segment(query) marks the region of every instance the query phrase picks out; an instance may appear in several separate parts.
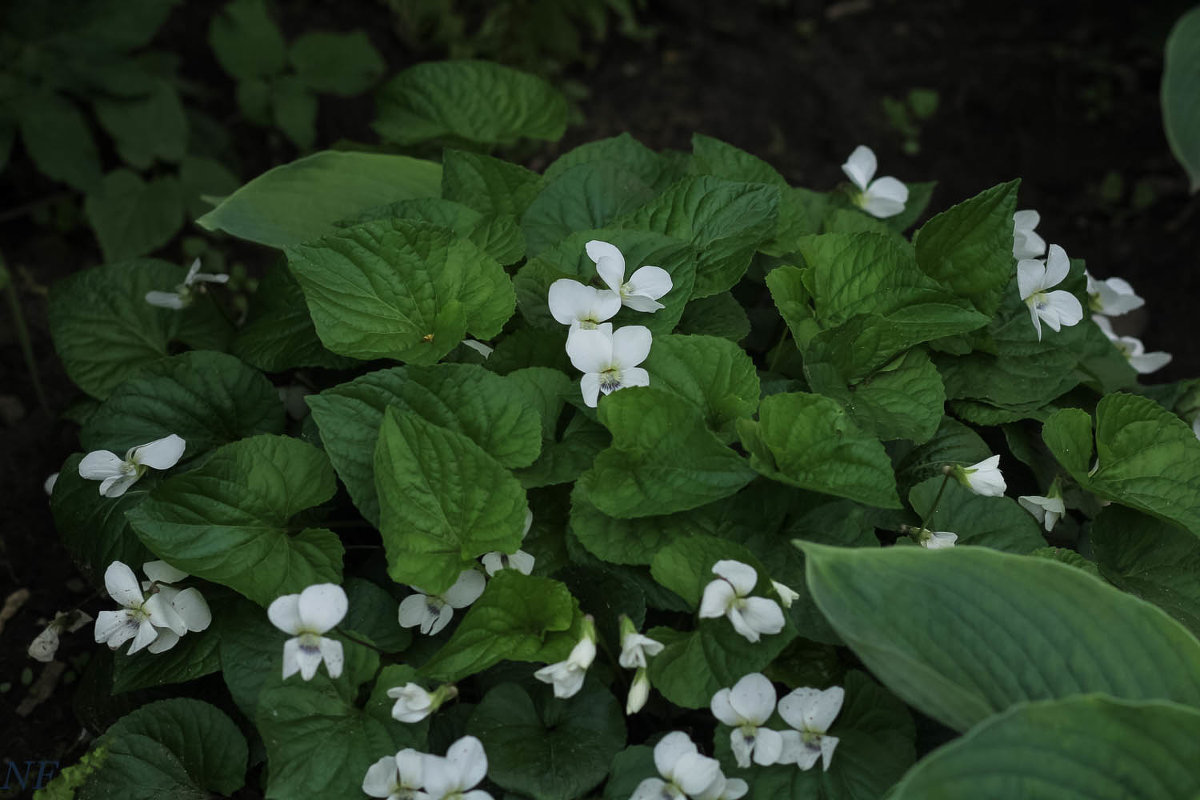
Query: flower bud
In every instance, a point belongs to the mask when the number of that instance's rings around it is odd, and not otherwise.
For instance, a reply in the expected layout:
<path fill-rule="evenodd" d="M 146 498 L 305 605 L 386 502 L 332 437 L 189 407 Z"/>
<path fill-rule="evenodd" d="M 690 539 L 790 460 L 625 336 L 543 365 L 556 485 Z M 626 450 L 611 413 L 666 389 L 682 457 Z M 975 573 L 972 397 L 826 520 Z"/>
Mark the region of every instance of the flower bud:
<path fill-rule="evenodd" d="M 625 713 L 629 715 L 638 713 L 644 706 L 648 700 L 650 689 L 650 682 L 645 668 L 639 668 L 635 674 L 628 696 Z"/>

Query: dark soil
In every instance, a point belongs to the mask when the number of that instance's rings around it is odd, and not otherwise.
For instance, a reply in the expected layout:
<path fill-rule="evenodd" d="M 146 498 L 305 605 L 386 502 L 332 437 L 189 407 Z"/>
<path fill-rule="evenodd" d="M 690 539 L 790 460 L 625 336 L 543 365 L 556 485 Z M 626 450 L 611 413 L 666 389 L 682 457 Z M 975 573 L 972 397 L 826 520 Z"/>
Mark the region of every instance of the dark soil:
<path fill-rule="evenodd" d="M 1172 21 L 1193 1 L 1096 5 L 1082 0 L 1019 4 L 943 0 L 812 2 L 648 0 L 644 20 L 657 34 L 647 42 L 611 38 L 595 47 L 594 68 L 567 73 L 591 91 L 580 107 L 587 121 L 530 162 L 539 167 L 574 144 L 627 131 L 651 147 L 688 149 L 693 131 L 723 139 L 771 161 L 791 182 L 822 190 L 842 181 L 839 165 L 857 144 L 869 144 L 878 154 L 882 172 L 907 181 L 938 180 L 931 208 L 938 211 L 1001 181 L 1022 177 L 1021 206 L 1040 210 L 1044 237 L 1087 261 L 1093 275 L 1127 277 L 1148 302 L 1127 324 L 1150 348 L 1171 351 L 1176 360 L 1153 378 L 1164 381 L 1200 375 L 1200 343 L 1192 333 L 1193 302 L 1200 297 L 1200 201 L 1187 195 L 1183 170 L 1173 161 L 1162 132 L 1158 98 L 1162 44 Z M 75 395 L 54 355 L 45 324 L 45 289 L 54 279 L 99 260 L 86 229 L 60 231 L 5 212 L 58 191 L 13 161 L 0 194 L 0 240 L 16 279 L 48 398 L 48 409 L 41 409 L 4 310 L 0 318 L 0 602 L 19 587 L 32 593 L 0 633 L 0 761 L 74 760 L 84 751 L 83 728 L 72 709 L 71 677 L 94 647 L 87 629 L 65 640 L 59 657 L 73 664 L 50 697 L 23 718 L 13 712 L 43 667 L 24 656 L 27 645 L 56 610 L 69 610 L 92 595 L 57 540 L 41 483 L 76 446 L 74 427 L 59 417 Z M 295 155 L 278 138 L 236 122 L 231 83 L 221 74 L 197 31 L 206 26 L 207 4 L 187 4 L 168 25 L 155 46 L 181 52 L 188 78 L 203 85 L 205 110 L 230 125 L 238 170 L 245 179 Z M 280 2 L 285 29 L 364 27 L 396 71 L 414 58 L 392 38 L 384 4 L 352 5 L 351 20 L 330 18 L 329 5 L 300 3 L 319 13 L 313 21 Z M 883 98 L 904 99 L 912 88 L 935 89 L 941 102 L 933 117 L 919 125 L 917 153 L 905 155 L 905 136 L 887 121 Z M 322 103 L 321 144 L 344 138 L 372 142 L 370 98 Z M 264 257 L 248 247 L 234 253 L 251 263 Z M 163 257 L 181 259 L 174 244 Z"/>

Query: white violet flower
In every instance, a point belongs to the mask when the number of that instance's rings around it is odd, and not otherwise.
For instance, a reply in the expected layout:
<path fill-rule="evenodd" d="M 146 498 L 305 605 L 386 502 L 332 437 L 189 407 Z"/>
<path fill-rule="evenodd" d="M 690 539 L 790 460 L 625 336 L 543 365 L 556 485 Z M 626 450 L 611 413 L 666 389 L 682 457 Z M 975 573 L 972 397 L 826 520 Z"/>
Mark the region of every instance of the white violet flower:
<path fill-rule="evenodd" d="M 115 561 L 105 571 L 105 586 L 110 597 L 122 606 L 122 611 L 99 611 L 94 630 L 94 638 L 97 643 L 106 643 L 113 651 L 132 638 L 128 654 L 132 654 L 148 646 L 154 653 L 166 649 L 153 646 L 162 629 L 174 633 L 171 645 L 187 630 L 186 623 L 161 594 L 144 595 L 133 570 L 123 562 Z"/>
<path fill-rule="evenodd" d="M 663 737 L 654 747 L 654 762 L 662 778 L 645 778 L 636 788 L 629 800 L 682 800 L 689 797 L 693 800 L 724 781 L 719 762 L 715 759 L 700 755 L 696 746 L 684 732 L 674 731 Z"/>
<path fill-rule="evenodd" d="M 443 703 L 457 695 L 457 688 L 447 683 L 431 693 L 416 683 L 410 682 L 401 687 L 395 687 L 387 690 L 387 697 L 397 700 L 392 709 L 392 717 L 398 721 L 409 723 L 419 722 L 435 712 Z"/>
<path fill-rule="evenodd" d="M 298 671 L 305 682 L 313 678 L 323 660 L 330 678 L 338 678 L 342 671 L 344 658 L 342 642 L 322 636 L 339 624 L 348 610 L 348 600 L 343 588 L 335 584 L 326 583 L 311 585 L 298 594 L 283 595 L 275 599 L 268 608 L 268 618 L 277 628 L 294 636 L 284 643 L 282 677 L 286 679 Z"/>
<path fill-rule="evenodd" d="M 27 654 L 35 660 L 45 663 L 52 661 L 56 655 L 62 633 L 74 633 L 94 621 L 92 617 L 83 611 L 77 609 L 70 612 L 57 612 L 54 618 L 40 634 L 32 641 L 27 650 Z"/>
<path fill-rule="evenodd" d="M 1056 333 L 1063 326 L 1072 327 L 1083 319 L 1083 306 L 1074 295 L 1064 290 L 1048 291 L 1061 283 L 1068 275 L 1070 267 L 1069 259 L 1062 247 L 1051 244 L 1045 263 L 1035 259 L 1023 259 L 1018 264 L 1018 287 L 1021 299 L 1027 304 L 1040 342 L 1042 335 L 1041 323 L 1045 322 Z"/>
<path fill-rule="evenodd" d="M 583 625 L 583 636 L 574 647 L 566 660 L 551 664 L 536 671 L 533 676 L 543 682 L 552 685 L 555 697 L 565 699 L 573 696 L 582 688 L 587 670 L 593 662 L 596 654 L 596 634 L 593 618 L 589 615 L 585 615 Z"/>
<path fill-rule="evenodd" d="M 895 177 L 884 177 L 872 180 L 877 169 L 877 158 L 870 148 L 860 145 L 855 149 L 841 168 L 859 190 L 853 201 L 867 213 L 878 218 L 888 218 L 899 214 L 903 211 L 909 195 L 908 188 Z"/>
<path fill-rule="evenodd" d="M 648 700 L 651 687 L 646 668 L 637 668 L 628 694 L 625 712 L 628 716 L 638 713 L 645 705 Z"/>
<path fill-rule="evenodd" d="M 800 594 L 786 585 L 772 579 L 771 582 L 772 586 L 778 595 L 784 608 L 790 608 L 793 604 L 800 596 Z"/>
<path fill-rule="evenodd" d="M 781 717 L 797 731 L 784 733 L 784 751 L 777 763 L 796 763 L 801 770 L 808 770 L 820 759 L 823 763 L 823 770 L 827 771 L 839 739 L 828 735 L 827 731 L 840 711 L 844 700 L 844 688 L 835 686 L 823 691 L 811 688 L 796 689 L 779 701 L 778 710 Z"/>
<path fill-rule="evenodd" d="M 622 650 L 618 660 L 621 667 L 628 669 L 635 669 L 647 667 L 647 656 L 655 656 L 664 649 L 663 644 L 638 632 L 631 619 L 623 613 L 619 619 Z"/>
<path fill-rule="evenodd" d="M 1014 227 L 1013 257 L 1019 260 L 1040 258 L 1045 254 L 1047 245 L 1044 239 L 1034 231 L 1040 220 L 1040 216 L 1036 210 L 1019 210 L 1013 215 Z"/>
<path fill-rule="evenodd" d="M 487 581 L 477 569 L 468 569 L 461 572 L 453 585 L 440 595 L 431 595 L 414 586 L 415 593 L 407 597 L 399 604 L 398 617 L 400 626 L 406 628 L 419 626 L 421 634 L 435 635 L 445 628 L 451 619 L 454 610 L 464 608 L 475 602 L 483 592 Z"/>
<path fill-rule="evenodd" d="M 556 321 L 569 326 L 572 331 L 579 329 L 593 329 L 615 316 L 622 306 L 620 294 L 609 290 L 600 290 L 571 279 L 560 279 L 551 284 L 548 295 L 549 310 Z"/>
<path fill-rule="evenodd" d="M 1065 506 L 1057 480 L 1050 488 L 1048 496 L 1018 496 L 1018 504 L 1034 516 L 1047 532 L 1051 532 L 1057 522 L 1065 513 Z"/>
<path fill-rule="evenodd" d="M 525 575 L 531 575 L 535 562 L 535 556 L 519 549 L 510 554 L 493 551 L 482 556 L 482 564 L 488 577 L 493 577 L 496 572 L 506 569 L 514 569 Z M 527 536 L 532 526 L 533 516 L 531 511 L 527 509 L 525 519 L 522 539 Z"/>
<path fill-rule="evenodd" d="M 720 560 L 713 567 L 711 571 L 719 577 L 704 588 L 699 614 L 700 618 L 718 618 L 724 615 L 728 618 L 736 631 L 751 642 L 758 642 L 761 634 L 776 634 L 783 630 L 785 622 L 782 610 L 775 601 L 767 598 L 748 596 L 757 584 L 757 572 L 753 567 L 734 560 Z"/>
<path fill-rule="evenodd" d="M 938 531 L 931 531 L 925 528 L 921 528 L 915 531 L 914 536 L 917 542 L 920 546 L 932 550 L 953 548 L 958 538 L 957 533 Z"/>
<path fill-rule="evenodd" d="M 101 481 L 99 492 L 102 496 L 113 498 L 120 497 L 150 468 L 164 470 L 173 467 L 181 458 L 186 446 L 185 441 L 174 433 L 160 439 L 130 449 L 123 460 L 111 451 L 103 450 L 89 452 L 79 461 L 78 472 L 82 478 Z"/>
<path fill-rule="evenodd" d="M 143 592 L 160 594 L 179 615 L 185 624 L 187 632 L 200 632 L 207 629 L 211 623 L 212 617 L 208 604 L 198 589 L 192 587 L 180 589 L 171 585 L 187 578 L 188 574 L 181 571 L 160 560 L 143 564 L 143 571 L 150 580 L 141 582 Z M 172 629 L 160 630 L 159 637 L 150 648 L 152 653 L 171 648 L 180 638 Z"/>
<path fill-rule="evenodd" d="M 631 386 L 649 386 L 649 373 L 639 366 L 649 355 L 652 342 L 651 332 L 645 326 L 627 326 L 613 331 L 610 323 L 605 323 L 593 330 L 579 329 L 568 338 L 566 350 L 573 366 L 584 374 L 580 383 L 583 399 L 588 407 L 596 407 L 600 394 L 608 395 L 617 390 Z"/>
<path fill-rule="evenodd" d="M 1137 295 L 1128 281 L 1116 277 L 1103 280 L 1098 280 L 1085 271 L 1089 301 L 1089 308 L 1095 314 L 1118 316 L 1145 305 L 1144 299 Z"/>
<path fill-rule="evenodd" d="M 1092 319 L 1105 335 L 1122 354 L 1134 370 L 1140 374 L 1149 374 L 1167 365 L 1172 359 L 1171 354 L 1162 351 L 1146 352 L 1143 344 L 1138 338 L 1127 336 L 1120 336 L 1115 333 L 1109 319 L 1102 315 L 1094 315 Z"/>
<path fill-rule="evenodd" d="M 424 766 L 426 755 L 411 748 L 406 748 L 392 756 L 382 758 L 368 769 L 362 784 L 362 791 L 371 797 L 389 800 L 415 800 L 424 781 Z"/>
<path fill-rule="evenodd" d="M 429 755 L 424 757 L 424 791 L 416 796 L 424 800 L 494 800 L 489 792 L 473 788 L 486 777 L 488 763 L 485 750 L 480 740 L 473 736 L 464 736 L 450 746 L 445 757 Z"/>
<path fill-rule="evenodd" d="M 670 274 L 658 266 L 642 266 L 633 273 L 628 281 L 624 280 L 626 265 L 624 257 L 617 247 L 607 242 L 592 240 L 585 244 L 586 253 L 596 265 L 597 271 L 611 292 L 619 297 L 620 304 L 639 312 L 653 312 L 666 307 L 657 301 L 671 290 L 673 285 Z"/>
<path fill-rule="evenodd" d="M 967 467 L 953 466 L 953 472 L 956 478 L 965 486 L 977 495 L 996 497 L 1003 496 L 1007 487 L 999 467 L 1000 455 L 994 455 L 982 461 Z"/>
<path fill-rule="evenodd" d="M 732 687 L 719 690 L 711 699 L 710 707 L 714 715 L 720 722 L 733 728 L 730 734 L 731 749 L 739 767 L 748 768 L 752 762 L 764 766 L 775 764 L 782 753 L 783 739 L 779 732 L 763 727 L 775 711 L 776 701 L 776 691 L 770 680 L 760 673 L 750 673 L 742 678 Z"/>
<path fill-rule="evenodd" d="M 180 310 L 190 305 L 193 299 L 193 285 L 197 283 L 226 283 L 229 279 L 228 274 L 208 274 L 199 272 L 201 265 L 200 259 L 196 258 L 190 267 L 185 277 L 184 282 L 176 286 L 176 292 L 149 291 L 145 296 L 146 302 L 154 306 L 176 310 Z"/>

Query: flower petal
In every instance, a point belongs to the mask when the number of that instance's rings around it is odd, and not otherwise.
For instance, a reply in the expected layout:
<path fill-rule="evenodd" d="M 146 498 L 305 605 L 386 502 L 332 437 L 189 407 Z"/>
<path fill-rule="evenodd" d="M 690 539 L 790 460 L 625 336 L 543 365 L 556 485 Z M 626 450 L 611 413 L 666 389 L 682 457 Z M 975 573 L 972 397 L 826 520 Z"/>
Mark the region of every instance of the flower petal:
<path fill-rule="evenodd" d="M 748 735 L 744 729 L 737 727 L 730 731 L 730 746 L 738 767 L 745 769 L 750 767 L 752 762 L 751 755 L 754 749 L 755 741 L 753 734 Z"/>
<path fill-rule="evenodd" d="M 80 461 L 78 467 L 78 473 L 82 478 L 90 480 L 101 480 L 122 475 L 123 459 L 110 451 L 100 450 L 87 453 Z"/>
<path fill-rule="evenodd" d="M 143 573 L 152 581 L 165 584 L 171 584 L 176 583 L 188 577 L 188 574 L 173 567 L 164 561 L 159 560 L 157 561 L 147 562 L 143 564 Z"/>
<path fill-rule="evenodd" d="M 1070 269 L 1070 260 L 1062 247 L 1056 244 L 1050 244 L 1046 260 L 1046 275 L 1044 288 L 1050 288 L 1059 284 L 1067 277 Z"/>
<path fill-rule="evenodd" d="M 580 383 L 581 393 L 583 399 L 586 406 L 590 408 L 596 408 L 598 404 L 598 400 L 600 392 L 600 378 L 598 373 L 587 373 L 581 377 Z"/>
<path fill-rule="evenodd" d="M 669 292 L 673 286 L 672 278 L 666 270 L 656 266 L 641 266 L 634 272 L 627 283 L 627 294 L 643 296 L 653 300 L 657 300 Z"/>
<path fill-rule="evenodd" d="M 398 769 L 399 783 L 402 787 L 411 788 L 418 788 L 424 783 L 423 776 L 423 768 L 426 755 L 412 748 L 405 748 L 395 754 L 395 763 Z"/>
<path fill-rule="evenodd" d="M 140 476 L 136 473 L 108 477 L 102 481 L 99 487 L 99 495 L 109 498 L 117 498 L 122 496 L 133 484 L 137 482 Z"/>
<path fill-rule="evenodd" d="M 861 205 L 866 212 L 878 218 L 885 218 L 897 215 L 903 211 L 908 199 L 909 191 L 906 185 L 897 179 L 889 176 L 878 179 L 871 183 L 861 201 Z"/>
<path fill-rule="evenodd" d="M 158 636 L 158 629 L 148 620 L 143 620 L 139 626 L 126 655 L 131 655 L 150 645 Z"/>
<path fill-rule="evenodd" d="M 130 460 L 137 464 L 160 470 L 169 469 L 177 463 L 183 454 L 187 443 L 180 437 L 174 434 L 164 437 L 138 447 L 133 450 Z"/>
<path fill-rule="evenodd" d="M 643 326 L 634 325 L 622 327 L 613 332 L 612 339 L 612 364 L 622 371 L 638 366 L 649 354 L 652 343 L 652 335 L 649 329 Z"/>
<path fill-rule="evenodd" d="M 596 262 L 597 273 L 608 288 L 614 293 L 621 294 L 621 290 L 624 280 L 625 264 L 623 258 L 619 259 L 610 257 L 603 257 Z"/>
<path fill-rule="evenodd" d="M 187 631 L 187 624 L 181 616 L 162 594 L 153 594 L 144 602 L 143 608 L 149 616 L 150 622 L 157 627 L 170 629 L 180 636 L 184 635 Z"/>
<path fill-rule="evenodd" d="M 781 608 L 775 600 L 761 597 L 750 597 L 745 599 L 741 614 L 748 625 L 758 632 L 771 635 L 779 633 L 785 625 L 785 619 Z"/>
<path fill-rule="evenodd" d="M 735 560 L 719 560 L 712 568 L 713 573 L 728 581 L 734 588 L 739 596 L 746 596 L 755 588 L 758 578 L 756 570 L 751 566 Z"/>
<path fill-rule="evenodd" d="M 299 613 L 299 594 L 281 595 L 272 601 L 267 610 L 268 618 L 275 627 L 286 633 L 294 635 L 299 634 L 301 630 L 301 621 Z"/>
<path fill-rule="evenodd" d="M 760 673 L 750 673 L 741 678 L 732 688 L 730 702 L 736 713 L 744 720 L 757 726 L 765 723 L 774 711 L 776 703 L 776 691 L 770 680 Z"/>
<path fill-rule="evenodd" d="M 560 279 L 552 282 L 548 292 L 548 304 L 551 314 L 557 322 L 568 325 L 588 317 L 597 290 L 572 279 Z"/>
<path fill-rule="evenodd" d="M 385 756 L 369 767 L 361 785 L 363 793 L 375 798 L 388 798 L 399 785 L 396 762 L 394 758 Z"/>
<path fill-rule="evenodd" d="M 841 169 L 854 184 L 861 190 L 866 190 L 877 169 L 877 159 L 872 150 L 866 146 L 860 145 L 851 153 L 846 162 L 841 165 Z"/>
<path fill-rule="evenodd" d="M 1070 327 L 1079 323 L 1083 317 L 1083 309 L 1079 299 L 1069 292 L 1064 290 L 1057 290 L 1047 293 L 1046 298 L 1047 307 L 1055 312 L 1057 322 L 1064 326 Z"/>
<path fill-rule="evenodd" d="M 339 624 L 348 610 L 348 599 L 342 587 L 336 584 L 324 583 L 309 586 L 300 593 L 298 607 L 302 630 L 323 634 Z"/>
<path fill-rule="evenodd" d="M 844 688 L 837 686 L 824 690 L 805 687 L 795 690 L 779 701 L 778 712 L 787 723 L 798 730 L 825 733 L 841 709 L 844 699 Z"/>
<path fill-rule="evenodd" d="M 1128 360 L 1131 366 L 1140 374 L 1148 374 L 1158 370 L 1167 365 L 1173 358 L 1171 354 L 1161 351 L 1154 351 L 1154 352 L 1135 354 L 1130 356 Z"/>
<path fill-rule="evenodd" d="M 212 620 L 211 611 L 206 601 L 199 591 L 195 587 L 185 589 L 179 592 L 170 600 L 170 604 L 184 621 L 189 632 L 200 632 L 208 628 Z"/>
<path fill-rule="evenodd" d="M 117 611 L 106 610 L 98 612 L 94 628 L 94 642 L 99 643 L 105 643 L 114 648 L 119 646 L 136 634 L 137 626 L 129 624 L 131 619 L 127 611 L 124 609 Z"/>
<path fill-rule="evenodd" d="M 702 618 L 717 618 L 724 615 L 736 596 L 734 588 L 728 581 L 719 578 L 710 582 L 704 589 L 698 616 Z"/>
<path fill-rule="evenodd" d="M 821 755 L 823 763 L 823 771 L 828 771 L 834 751 L 839 741 L 838 737 L 825 735 L 821 737 L 820 744 Z"/>
<path fill-rule="evenodd" d="M 755 763 L 761 766 L 768 766 L 777 763 L 783 748 L 783 738 L 780 732 L 771 729 L 760 727 L 757 732 L 757 738 L 754 750 L 753 759 Z"/>
<path fill-rule="evenodd" d="M 152 306 L 174 310 L 180 310 L 184 308 L 186 304 L 180 294 L 171 292 L 153 291 L 148 291 L 144 297 L 145 301 Z"/>
<path fill-rule="evenodd" d="M 305 647 L 297 638 L 297 647 L 295 661 L 298 666 L 301 677 L 305 681 L 311 680 L 316 674 L 323 659 L 319 646 L 316 648 Z"/>
<path fill-rule="evenodd" d="M 525 575 L 531 575 L 535 564 L 535 557 L 532 555 L 522 550 L 518 550 L 514 553 L 509 555 L 508 559 L 510 567 Z"/>
<path fill-rule="evenodd" d="M 156 638 L 145 648 L 151 653 L 156 654 L 167 651 L 176 645 L 181 637 L 173 631 L 168 628 L 158 628 Z"/>
<path fill-rule="evenodd" d="M 318 645 L 322 660 L 326 663 L 326 669 L 330 677 L 336 679 L 341 675 L 344 663 L 344 655 L 343 646 L 340 641 L 326 637 L 320 637 Z"/>
<path fill-rule="evenodd" d="M 1043 290 L 1046 286 L 1045 278 L 1046 274 L 1045 265 L 1040 261 L 1032 259 L 1019 261 L 1017 268 L 1018 289 L 1022 300 L 1026 300 L 1035 293 Z"/>
<path fill-rule="evenodd" d="M 730 699 L 731 689 L 723 688 L 714 694 L 710 702 L 710 709 L 717 720 L 726 725 L 734 727 L 742 725 L 744 721 L 732 705 Z"/>
<path fill-rule="evenodd" d="M 451 745 L 445 757 L 458 774 L 458 788 L 462 790 L 469 789 L 481 782 L 486 775 L 488 767 L 487 757 L 482 742 L 474 736 L 464 736 Z"/>
<path fill-rule="evenodd" d="M 621 383 L 623 388 L 638 386 L 650 386 L 650 375 L 646 370 L 640 367 L 632 367 L 621 370 Z"/>
<path fill-rule="evenodd" d="M 443 603 L 439 608 L 435 616 L 431 614 L 426 617 L 426 621 L 422 623 L 421 632 L 431 636 L 436 635 L 442 631 L 448 624 L 452 618 L 454 609 L 450 604 Z"/>
<path fill-rule="evenodd" d="M 719 761 L 693 752 L 682 756 L 675 764 L 673 780 L 687 795 L 692 796 L 702 793 L 714 783 L 722 778 Z"/>
<path fill-rule="evenodd" d="M 284 641 L 282 664 L 282 678 L 285 680 L 300 670 L 300 640 L 297 636 Z"/>
<path fill-rule="evenodd" d="M 399 625 L 404 628 L 415 627 L 423 624 L 427 617 L 430 616 L 427 605 L 427 596 L 418 592 L 405 597 L 399 604 L 398 615 Z"/>
<path fill-rule="evenodd" d="M 127 608 L 134 608 L 139 607 L 143 604 L 144 600 L 140 585 L 133 570 L 125 564 L 119 561 L 114 561 L 106 569 L 104 579 L 107 592 L 114 601 Z"/>
<path fill-rule="evenodd" d="M 620 250 L 614 245 L 610 243 L 598 240 L 591 240 L 585 244 L 585 250 L 588 256 L 594 263 L 598 262 L 603 258 L 609 258 L 617 260 L 621 262 L 623 268 L 624 262 L 624 258 Z"/>
<path fill-rule="evenodd" d="M 475 602 L 483 592 L 486 585 L 486 579 L 483 574 L 473 568 L 461 572 L 456 581 L 442 596 L 448 605 L 456 609 L 464 608 Z"/>
<path fill-rule="evenodd" d="M 568 338 L 566 344 L 566 352 L 573 366 L 582 373 L 599 373 L 610 367 L 613 361 L 613 335 L 599 329 L 582 329 L 573 331 Z"/>
<path fill-rule="evenodd" d="M 667 785 L 662 779 L 653 778 L 647 778 L 640 782 L 628 800 L 661 800 Z"/>
<path fill-rule="evenodd" d="M 696 746 L 685 732 L 674 731 L 664 736 L 654 747 L 654 759 L 656 767 L 661 775 L 669 780 L 673 780 L 675 767 L 682 758 L 689 755 L 696 755 L 698 751 Z"/>

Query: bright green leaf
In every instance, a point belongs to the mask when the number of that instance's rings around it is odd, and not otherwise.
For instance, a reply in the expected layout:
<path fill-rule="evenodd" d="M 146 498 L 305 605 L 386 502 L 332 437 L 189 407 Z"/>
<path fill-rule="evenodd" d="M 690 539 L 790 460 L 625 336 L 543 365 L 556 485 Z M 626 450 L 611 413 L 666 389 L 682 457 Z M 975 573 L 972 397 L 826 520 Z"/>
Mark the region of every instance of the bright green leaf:
<path fill-rule="evenodd" d="M 446 148 L 443 155 L 442 198 L 469 206 L 482 214 L 507 215 L 520 218 L 538 192 L 542 178 L 535 173 L 519 165 L 481 154 Z"/>
<path fill-rule="evenodd" d="M 554 180 L 548 182 L 531 202 L 522 217 L 521 223 L 530 255 L 538 255 L 575 232 L 601 228 L 653 198 L 653 190 L 634 173 L 620 165 L 605 161 L 580 163 L 566 170 Z"/>
<path fill-rule="evenodd" d="M 667 335 L 655 337 L 649 358 L 642 364 L 652 376 L 652 386 L 670 391 L 689 401 L 700 410 L 708 427 L 721 436 L 733 439 L 735 419 L 753 416 L 758 406 L 760 387 L 754 364 L 746 353 L 734 343 L 724 339 L 706 336 Z"/>

